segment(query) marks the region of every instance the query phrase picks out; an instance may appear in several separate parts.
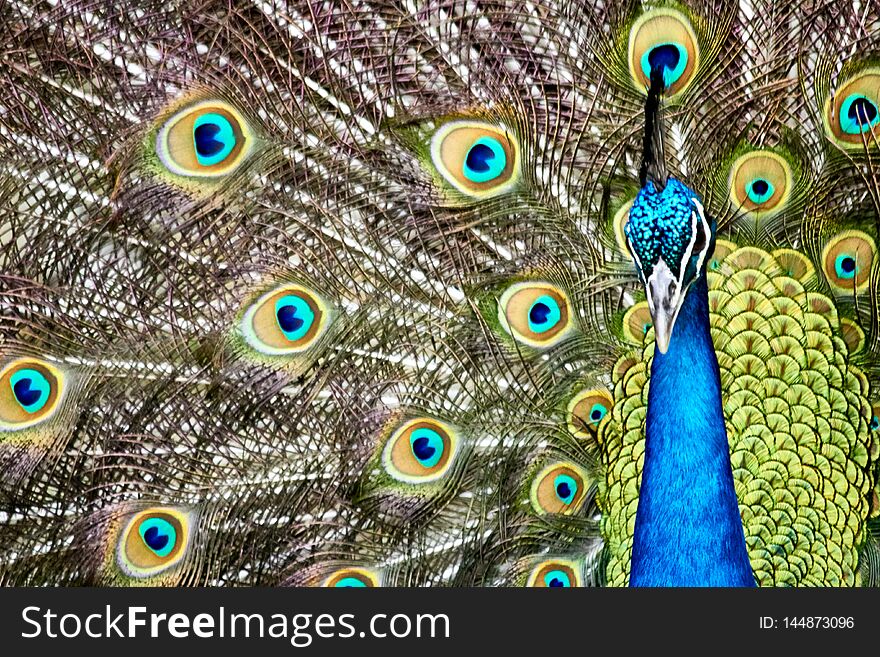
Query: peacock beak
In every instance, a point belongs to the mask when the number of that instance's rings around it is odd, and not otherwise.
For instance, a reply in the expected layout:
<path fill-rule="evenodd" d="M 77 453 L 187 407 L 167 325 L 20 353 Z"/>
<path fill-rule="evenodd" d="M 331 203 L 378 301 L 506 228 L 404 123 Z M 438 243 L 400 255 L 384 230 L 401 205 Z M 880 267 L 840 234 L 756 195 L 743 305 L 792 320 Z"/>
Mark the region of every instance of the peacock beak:
<path fill-rule="evenodd" d="M 665 354 L 669 346 L 674 325 L 681 307 L 683 298 L 681 283 L 661 257 L 646 282 L 646 294 L 649 307 L 652 317 L 655 334 L 655 343 L 660 352 Z"/>

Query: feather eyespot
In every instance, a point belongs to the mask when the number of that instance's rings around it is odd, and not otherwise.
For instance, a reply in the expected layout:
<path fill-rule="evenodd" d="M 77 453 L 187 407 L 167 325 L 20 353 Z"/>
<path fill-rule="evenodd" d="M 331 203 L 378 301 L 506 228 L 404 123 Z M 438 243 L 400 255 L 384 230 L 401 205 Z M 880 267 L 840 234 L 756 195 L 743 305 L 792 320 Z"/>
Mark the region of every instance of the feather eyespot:
<path fill-rule="evenodd" d="M 151 508 L 138 513 L 131 518 L 120 536 L 117 554 L 118 563 L 121 569 L 131 577 L 142 578 L 158 574 L 177 564 L 184 556 L 188 547 L 191 517 L 187 514 L 171 508 Z"/>
<path fill-rule="evenodd" d="M 790 195 L 792 186 L 792 173 L 788 162 L 782 157 L 770 151 L 754 151 L 743 155 L 736 160 L 731 168 L 730 179 L 730 200 L 733 205 L 745 212 L 768 217 L 784 209 Z"/>
<path fill-rule="evenodd" d="M 548 588 L 558 588 L 579 587 L 583 585 L 579 573 L 579 569 L 574 563 L 561 560 L 547 560 L 539 563 L 533 568 L 527 582 L 527 587 Z"/>
<path fill-rule="evenodd" d="M 190 178 L 214 178 L 227 175 L 236 169 L 251 152 L 254 138 L 245 118 L 230 104 L 220 100 L 204 100 L 186 107 L 163 122 L 156 135 L 155 148 L 159 160 L 168 171 L 175 175 Z"/>
<path fill-rule="evenodd" d="M 571 399 L 567 406 L 568 428 L 573 435 L 580 438 L 591 437 L 595 435 L 602 420 L 607 416 L 613 405 L 613 399 L 608 391 L 603 389 L 591 389 L 580 392 Z"/>
<path fill-rule="evenodd" d="M 30 358 L 20 358 L 6 365 L 0 372 L 0 431 L 21 429 L 32 426 L 51 417 L 56 410 L 63 396 L 65 379 L 64 374 L 52 365 L 44 361 Z"/>
<path fill-rule="evenodd" d="M 323 586 L 331 588 L 372 588 L 380 586 L 377 574 L 365 568 L 354 567 L 340 569 L 334 572 L 324 580 Z"/>
<path fill-rule="evenodd" d="M 289 284 L 275 289 L 261 297 L 245 311 L 242 321 L 242 332 L 248 344 L 259 352 L 270 355 L 283 355 L 301 352 L 313 345 L 327 328 L 330 314 L 327 304 L 317 295 L 304 287 L 296 284 Z"/>
<path fill-rule="evenodd" d="M 648 332 L 652 327 L 653 321 L 647 301 L 643 301 L 635 304 L 626 311 L 623 318 L 622 330 L 624 339 L 633 344 L 641 346 L 645 343 Z"/>
<path fill-rule="evenodd" d="M 873 239 L 861 231 L 847 230 L 836 236 L 828 242 L 823 250 L 822 261 L 824 273 L 829 282 L 834 289 L 841 292 L 862 291 L 868 286 L 875 252 L 875 245 Z"/>
<path fill-rule="evenodd" d="M 530 493 L 530 497 L 533 508 L 539 515 L 550 514 L 571 514 L 580 509 L 587 491 L 586 481 L 587 477 L 584 471 L 578 466 L 572 463 L 556 463 L 543 469 L 533 480 Z"/>
<path fill-rule="evenodd" d="M 425 418 L 409 420 L 392 433 L 385 446 L 382 458 L 385 469 L 393 478 L 404 482 L 418 484 L 436 480 L 444 475 L 454 460 L 458 445 L 458 437 L 454 430 L 446 424 L 436 420 Z"/>
<path fill-rule="evenodd" d="M 507 332 L 516 340 L 532 347 L 545 348 L 558 343 L 572 328 L 570 305 L 567 297 L 563 291 L 552 284 L 539 282 L 524 282 L 512 285 L 504 292 L 499 301 L 499 320 Z"/>
<path fill-rule="evenodd" d="M 457 120 L 449 122 L 436 131 L 431 141 L 431 159 L 442 177 L 454 188 L 461 193 L 474 198 L 486 198 L 507 192 L 516 184 L 519 173 L 519 146 L 515 137 L 503 128 L 489 123 L 478 121 Z"/>
<path fill-rule="evenodd" d="M 844 81 L 826 102 L 825 117 L 826 129 L 837 143 L 844 148 L 862 148 L 866 140 L 869 145 L 873 143 L 872 134 L 876 132 L 876 127 L 880 119 L 880 69 L 868 69 Z"/>
<path fill-rule="evenodd" d="M 612 220 L 615 239 L 622 255 L 626 255 L 629 260 L 630 255 L 628 242 L 625 231 L 625 227 L 629 219 L 629 212 L 633 204 L 633 199 L 622 205 L 616 212 Z"/>
<path fill-rule="evenodd" d="M 650 75 L 653 68 L 662 67 L 667 96 L 673 96 L 685 90 L 694 79 L 700 56 L 697 38 L 687 17 L 680 12 L 669 9 L 655 9 L 644 14 L 636 20 L 630 31 L 628 49 L 628 59 L 631 76 L 637 87 L 643 90 L 650 86 Z"/>

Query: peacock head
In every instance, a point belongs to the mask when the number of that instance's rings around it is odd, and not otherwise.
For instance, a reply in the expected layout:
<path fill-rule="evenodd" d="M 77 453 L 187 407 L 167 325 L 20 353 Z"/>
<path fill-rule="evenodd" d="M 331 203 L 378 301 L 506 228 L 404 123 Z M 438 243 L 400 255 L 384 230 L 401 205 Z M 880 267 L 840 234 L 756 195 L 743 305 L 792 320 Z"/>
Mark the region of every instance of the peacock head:
<path fill-rule="evenodd" d="M 625 232 L 638 274 L 645 288 L 649 309 L 652 316 L 657 348 L 663 353 L 667 351 L 675 322 L 689 288 L 701 275 L 705 275 L 705 265 L 714 247 L 715 237 L 715 223 L 706 220 L 702 204 L 695 193 L 680 181 L 670 178 L 660 190 L 650 179 L 640 191 L 631 208 Z"/>

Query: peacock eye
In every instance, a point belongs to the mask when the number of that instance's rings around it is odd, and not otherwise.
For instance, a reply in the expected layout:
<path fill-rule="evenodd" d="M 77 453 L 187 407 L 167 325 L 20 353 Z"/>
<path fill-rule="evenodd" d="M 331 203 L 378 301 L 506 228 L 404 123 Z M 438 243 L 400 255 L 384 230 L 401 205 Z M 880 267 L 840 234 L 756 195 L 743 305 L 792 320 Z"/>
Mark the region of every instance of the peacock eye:
<path fill-rule="evenodd" d="M 877 415 L 873 415 L 870 422 L 870 431 L 877 431 L 880 427 L 880 419 Z"/>
<path fill-rule="evenodd" d="M 188 516 L 173 509 L 157 508 L 143 511 L 132 517 L 122 534 L 119 541 L 118 560 L 120 566 L 129 576 L 141 578 L 155 575 L 178 563 L 185 554 L 188 542 L 189 526 L 190 520 Z"/>
<path fill-rule="evenodd" d="M 736 160 L 731 168 L 730 179 L 730 199 L 732 204 L 746 212 L 768 216 L 783 209 L 790 195 L 792 184 L 791 168 L 786 160 L 777 154 L 767 151 L 754 151 L 743 155 Z"/>
<path fill-rule="evenodd" d="M 874 241 L 866 234 L 860 231 L 846 230 L 827 242 L 823 252 L 822 262 L 825 275 L 832 287 L 840 291 L 864 290 L 869 282 L 875 249 Z"/>
<path fill-rule="evenodd" d="M 544 576 L 543 580 L 547 588 L 564 588 L 571 587 L 571 578 L 565 571 L 557 569 L 547 572 Z"/>
<path fill-rule="evenodd" d="M 378 587 L 378 577 L 376 573 L 364 568 L 344 568 L 334 572 L 324 580 L 324 586 L 332 588 L 371 588 Z"/>
<path fill-rule="evenodd" d="M 0 371 L 0 430 L 11 430 L 24 428 L 48 419 L 57 408 L 62 395 L 64 378 L 63 374 L 47 362 L 25 358 L 11 362 Z"/>
<path fill-rule="evenodd" d="M 389 475 L 398 480 L 417 484 L 435 480 L 443 475 L 452 463 L 457 447 L 457 436 L 450 427 L 436 420 L 422 418 L 407 422 L 393 433 L 387 442 L 383 452 L 383 464 Z"/>
<path fill-rule="evenodd" d="M 839 145 L 845 148 L 862 148 L 866 139 L 869 145 L 872 141 L 871 135 L 880 118 L 880 69 L 868 69 L 844 81 L 826 103 L 825 121 L 827 130 Z"/>
<path fill-rule="evenodd" d="M 155 148 L 160 161 L 170 172 L 179 176 L 208 178 L 228 175 L 243 161 L 251 150 L 253 138 L 245 120 L 237 110 L 226 102 L 218 100 L 205 100 L 189 106 L 175 114 L 161 125 L 157 133 Z"/>
<path fill-rule="evenodd" d="M 543 588 L 564 588 L 581 586 L 581 582 L 574 564 L 568 561 L 556 560 L 548 560 L 537 563 L 532 570 L 527 582 L 527 586 Z"/>
<path fill-rule="evenodd" d="M 558 343 L 571 327 L 571 323 L 568 299 L 562 290 L 548 283 L 528 283 L 515 284 L 509 287 L 500 298 L 499 307 L 499 319 L 502 325 L 516 340 L 533 347 L 543 348 Z"/>
<path fill-rule="evenodd" d="M 643 345 L 646 340 L 648 332 L 652 326 L 652 318 L 647 301 L 642 301 L 635 304 L 626 311 L 623 318 L 622 330 L 624 339 L 631 343 L 638 345 Z"/>
<path fill-rule="evenodd" d="M 579 509 L 584 499 L 586 491 L 585 487 L 586 475 L 579 467 L 571 463 L 556 463 L 542 470 L 534 480 L 531 489 L 531 498 L 532 506 L 538 514 L 571 514 Z"/>
<path fill-rule="evenodd" d="M 282 355 L 300 352 L 310 347 L 326 331 L 329 315 L 327 305 L 314 293 L 301 286 L 290 284 L 274 290 L 264 295 L 247 309 L 242 320 L 242 332 L 248 344 L 261 353 L 276 355 Z"/>
<path fill-rule="evenodd" d="M 650 85 L 651 70 L 661 66 L 667 95 L 672 96 L 684 90 L 692 81 L 699 62 L 699 50 L 696 37 L 690 22 L 684 14 L 670 9 L 655 9 L 644 14 L 635 22 L 630 31 L 628 50 L 628 57 L 631 75 L 638 88 L 645 89 Z"/>
<path fill-rule="evenodd" d="M 599 425 L 606 416 L 613 404 L 613 399 L 606 389 L 591 389 L 580 392 L 572 398 L 568 405 L 568 427 L 572 434 L 579 437 L 589 437 L 595 434 Z"/>
<path fill-rule="evenodd" d="M 486 198 L 509 191 L 516 182 L 518 175 L 518 144 L 515 138 L 502 128 L 485 122 L 461 120 L 448 123 L 436 131 L 431 142 L 431 155 L 434 165 L 446 181 L 461 193 L 476 198 Z"/>

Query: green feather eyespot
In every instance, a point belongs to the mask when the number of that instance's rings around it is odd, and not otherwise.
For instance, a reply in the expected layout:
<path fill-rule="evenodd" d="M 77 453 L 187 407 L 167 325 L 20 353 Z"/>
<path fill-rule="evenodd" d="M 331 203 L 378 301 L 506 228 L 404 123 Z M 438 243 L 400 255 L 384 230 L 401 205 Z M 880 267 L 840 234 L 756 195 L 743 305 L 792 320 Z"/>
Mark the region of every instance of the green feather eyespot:
<path fill-rule="evenodd" d="M 863 148 L 865 143 L 870 146 L 873 142 L 877 124 L 880 120 L 880 68 L 869 68 L 844 81 L 826 101 L 824 117 L 826 130 L 838 145 L 844 148 Z"/>
<path fill-rule="evenodd" d="M 189 543 L 191 517 L 187 514 L 173 508 L 157 507 L 142 511 L 132 516 L 119 536 L 117 551 L 117 562 L 121 570 L 130 577 L 139 578 L 151 577 L 167 570 L 179 562 L 185 554 Z"/>
<path fill-rule="evenodd" d="M 580 567 L 573 562 L 554 559 L 540 562 L 533 568 L 526 583 L 527 587 L 548 588 L 582 587 L 583 583 L 580 574 Z"/>
<path fill-rule="evenodd" d="M 590 389 L 579 392 L 569 402 L 567 408 L 567 423 L 569 431 L 578 438 L 587 438 L 595 436 L 600 424 L 610 411 L 613 405 L 613 399 L 608 391 L 604 389 Z"/>
<path fill-rule="evenodd" d="M 319 296 L 302 286 L 295 284 L 287 284 L 262 296 L 245 311 L 241 324 L 241 330 L 247 343 L 258 352 L 268 355 L 285 355 L 302 352 L 310 347 L 326 330 L 330 318 L 329 307 Z"/>
<path fill-rule="evenodd" d="M 228 175 L 238 167 L 250 153 L 254 139 L 251 131 L 241 113 L 228 103 L 217 99 L 207 99 L 187 106 L 173 115 L 162 124 L 156 133 L 155 151 L 162 165 L 172 174 L 186 178 L 215 178 Z"/>
<path fill-rule="evenodd" d="M 431 138 L 430 150 L 432 162 L 446 182 L 461 193 L 474 198 L 487 198 L 507 192 L 515 186 L 519 177 L 519 146 L 515 137 L 502 127 L 481 121 L 454 120 L 440 127 Z"/>
<path fill-rule="evenodd" d="M 552 284 L 540 282 L 521 282 L 509 286 L 499 300 L 498 316 L 502 327 L 516 340 L 532 347 L 545 348 L 558 343 L 572 328 L 570 305 L 567 297 L 563 291 Z"/>
<path fill-rule="evenodd" d="M 392 478 L 406 483 L 419 484 L 436 480 L 444 475 L 454 460 L 458 445 L 458 436 L 451 427 L 437 420 L 426 418 L 418 418 L 405 423 L 391 434 L 383 450 L 382 460 L 385 470 Z"/>
<path fill-rule="evenodd" d="M 330 574 L 323 582 L 323 587 L 334 588 L 374 588 L 379 586 L 379 579 L 376 573 L 368 569 L 360 567 L 349 567 L 337 570 Z"/>
<path fill-rule="evenodd" d="M 533 509 L 540 515 L 549 514 L 558 514 L 569 515 L 579 510 L 582 505 L 587 489 L 586 483 L 587 479 L 586 473 L 577 465 L 567 462 L 553 464 L 543 469 L 533 480 L 530 492 L 530 498 Z"/>
<path fill-rule="evenodd" d="M 628 47 L 628 59 L 631 76 L 637 88 L 646 89 L 650 84 L 650 72 L 654 66 L 663 66 L 666 95 L 671 97 L 684 91 L 692 82 L 700 60 L 700 56 L 697 38 L 687 17 L 679 11 L 661 8 L 648 11 L 636 20 L 630 31 Z"/>
<path fill-rule="evenodd" d="M 823 270 L 828 281 L 835 290 L 842 292 L 863 291 L 868 285 L 876 247 L 873 239 L 861 231 L 848 230 L 839 234 L 829 241 L 823 250 L 822 259 Z"/>
<path fill-rule="evenodd" d="M 787 161 L 782 157 L 770 151 L 754 151 L 740 156 L 731 167 L 729 183 L 731 203 L 742 211 L 762 216 L 770 216 L 784 209 L 792 190 L 792 171 Z"/>
<path fill-rule="evenodd" d="M 30 358 L 21 358 L 8 363 L 0 372 L 0 432 L 26 428 L 47 420 L 54 414 L 63 396 L 65 379 L 63 373 L 48 362 Z"/>
<path fill-rule="evenodd" d="M 645 343 L 648 332 L 652 326 L 653 322 L 649 307 L 646 301 L 642 301 L 635 304 L 626 311 L 623 318 L 623 324 L 622 329 L 624 339 L 633 344 L 641 346 Z"/>

